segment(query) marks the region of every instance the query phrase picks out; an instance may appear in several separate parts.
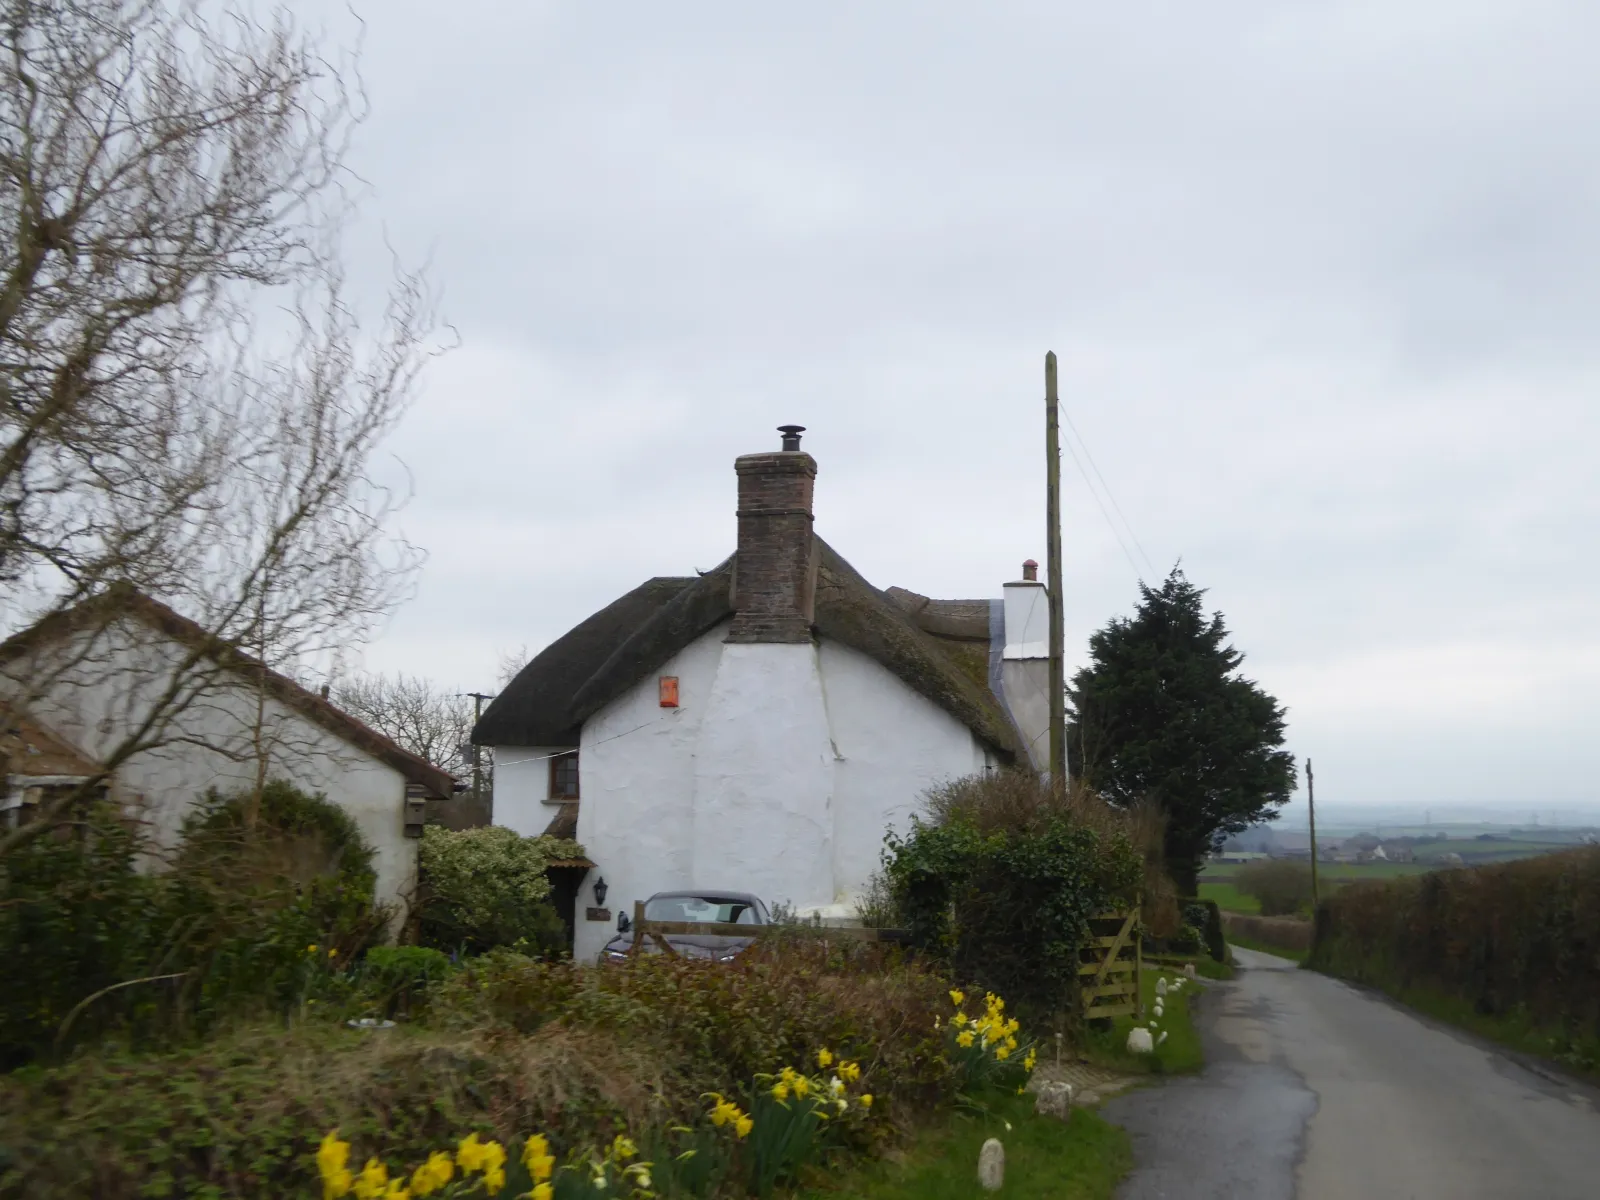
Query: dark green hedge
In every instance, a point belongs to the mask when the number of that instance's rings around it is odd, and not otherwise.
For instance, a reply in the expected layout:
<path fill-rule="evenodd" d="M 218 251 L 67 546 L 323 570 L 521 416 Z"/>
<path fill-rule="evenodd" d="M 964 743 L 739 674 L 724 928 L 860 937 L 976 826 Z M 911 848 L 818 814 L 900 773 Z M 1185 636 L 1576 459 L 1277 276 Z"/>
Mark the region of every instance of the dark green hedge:
<path fill-rule="evenodd" d="M 1600 1037 L 1600 846 L 1509 863 L 1444 871 L 1381 883 L 1347 885 L 1320 906 L 1308 965 L 1331 974 L 1391 990 L 1420 988 L 1470 1003 L 1477 1012 L 1491 1016 L 1521 1011 L 1542 1022 L 1563 1026 L 1576 1036 Z"/>
<path fill-rule="evenodd" d="M 1137 892 L 1142 873 L 1142 859 L 1126 836 L 1105 834 L 1058 816 L 1031 830 L 983 831 L 960 819 L 941 826 L 917 825 L 905 839 L 889 838 L 885 862 L 900 911 L 907 917 L 914 945 L 947 963 L 957 979 L 986 988 L 1033 1011 L 1075 1008 L 1079 951 L 1092 914 L 1127 904 Z"/>

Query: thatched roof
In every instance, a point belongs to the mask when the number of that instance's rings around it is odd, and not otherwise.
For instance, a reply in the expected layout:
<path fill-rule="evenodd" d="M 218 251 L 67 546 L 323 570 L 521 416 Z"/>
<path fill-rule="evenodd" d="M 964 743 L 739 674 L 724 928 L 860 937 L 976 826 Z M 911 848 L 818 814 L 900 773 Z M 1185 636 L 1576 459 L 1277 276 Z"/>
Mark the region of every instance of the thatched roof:
<path fill-rule="evenodd" d="M 473 742 L 483 745 L 563 746 L 578 744 L 581 719 L 575 715 L 573 700 L 618 648 L 647 626 L 669 601 L 700 581 L 692 577 L 659 577 L 650 579 L 579 624 L 536 656 L 490 703 L 473 729 Z"/>
<path fill-rule="evenodd" d="M 98 633 L 123 618 L 135 618 L 149 628 L 203 655 L 228 671 L 240 675 L 251 687 L 259 683 L 270 695 L 324 729 L 398 771 L 409 783 L 419 784 L 438 799 L 453 795 L 455 780 L 448 772 L 412 753 L 348 713 L 162 603 L 129 587 L 118 586 L 71 608 L 52 613 L 0 644 L 0 665 L 16 661 L 60 639 L 79 632 Z"/>
<path fill-rule="evenodd" d="M 582 722 L 668 661 L 675 654 L 732 615 L 733 556 L 699 578 L 664 577 L 650 580 L 576 627 L 533 660 L 485 711 L 472 737 L 480 744 L 533 745 L 577 745 Z M 1005 758 L 1025 758 L 1019 737 L 987 685 L 988 601 L 935 602 L 895 588 L 889 595 L 874 588 L 826 543 L 819 539 L 814 622 L 816 631 L 868 655 L 960 721 Z"/>

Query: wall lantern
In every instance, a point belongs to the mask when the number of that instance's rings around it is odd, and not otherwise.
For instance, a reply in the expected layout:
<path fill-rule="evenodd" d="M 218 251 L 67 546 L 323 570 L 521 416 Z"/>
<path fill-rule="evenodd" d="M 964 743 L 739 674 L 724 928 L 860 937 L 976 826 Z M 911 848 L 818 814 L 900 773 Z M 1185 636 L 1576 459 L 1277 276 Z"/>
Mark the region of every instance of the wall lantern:
<path fill-rule="evenodd" d="M 593 887 L 593 893 L 597 906 L 603 907 L 605 903 L 605 898 L 608 891 L 608 886 L 602 877 L 596 881 Z"/>

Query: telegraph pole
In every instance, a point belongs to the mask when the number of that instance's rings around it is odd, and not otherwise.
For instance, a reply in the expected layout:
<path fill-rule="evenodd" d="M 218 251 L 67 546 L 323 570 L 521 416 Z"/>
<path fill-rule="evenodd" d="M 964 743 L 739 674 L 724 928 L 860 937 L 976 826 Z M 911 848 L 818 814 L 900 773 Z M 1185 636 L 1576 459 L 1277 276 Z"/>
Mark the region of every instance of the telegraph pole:
<path fill-rule="evenodd" d="M 1312 767 L 1312 761 L 1308 758 L 1306 762 L 1306 773 L 1308 789 L 1308 806 L 1310 818 L 1311 878 L 1313 897 L 1313 912 L 1319 904 L 1317 852 L 1314 804 L 1314 777 Z"/>
<path fill-rule="evenodd" d="M 1047 466 L 1047 581 L 1049 611 L 1049 744 L 1051 789 L 1057 796 L 1065 795 L 1067 783 L 1064 687 L 1064 615 L 1062 589 L 1060 489 L 1059 408 L 1057 378 L 1057 358 L 1054 352 L 1048 352 L 1045 361 Z"/>
<path fill-rule="evenodd" d="M 472 747 L 472 765 L 473 775 L 472 792 L 475 809 L 481 804 L 481 747 L 474 741 Z M 481 717 L 482 701 L 493 699 L 492 695 L 473 692 L 466 694 L 474 700 L 474 728 Z"/>

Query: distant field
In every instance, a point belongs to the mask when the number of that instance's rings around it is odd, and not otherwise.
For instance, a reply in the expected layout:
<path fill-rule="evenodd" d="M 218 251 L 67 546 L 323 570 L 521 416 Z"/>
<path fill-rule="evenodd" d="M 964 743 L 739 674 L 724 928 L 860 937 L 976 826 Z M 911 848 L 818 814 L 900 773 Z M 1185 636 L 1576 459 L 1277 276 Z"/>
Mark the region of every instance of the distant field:
<path fill-rule="evenodd" d="M 1449 853 L 1460 854 L 1465 861 L 1509 861 L 1574 848 L 1571 842 L 1539 842 L 1524 838 L 1499 838 L 1491 840 L 1468 839 L 1452 839 L 1428 844 L 1417 848 L 1419 859 L 1435 860 Z"/>
<path fill-rule="evenodd" d="M 1213 882 L 1208 880 L 1211 872 L 1207 871 L 1208 878 L 1199 884 L 1199 898 L 1215 901 L 1222 910 L 1250 914 L 1258 914 L 1260 910 L 1259 903 L 1255 898 L 1240 892 L 1228 882 L 1222 881 Z"/>
<path fill-rule="evenodd" d="M 1369 879 L 1383 879 L 1425 873 L 1438 867 L 1438 863 L 1389 863 L 1383 862 L 1367 864 L 1318 862 L 1317 867 L 1319 880 L 1351 881 Z M 1209 864 L 1204 867 L 1201 877 L 1202 881 L 1213 882 L 1232 880 L 1245 864 Z"/>

